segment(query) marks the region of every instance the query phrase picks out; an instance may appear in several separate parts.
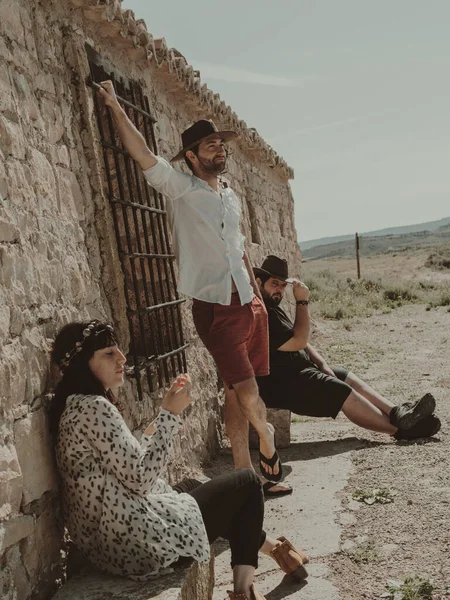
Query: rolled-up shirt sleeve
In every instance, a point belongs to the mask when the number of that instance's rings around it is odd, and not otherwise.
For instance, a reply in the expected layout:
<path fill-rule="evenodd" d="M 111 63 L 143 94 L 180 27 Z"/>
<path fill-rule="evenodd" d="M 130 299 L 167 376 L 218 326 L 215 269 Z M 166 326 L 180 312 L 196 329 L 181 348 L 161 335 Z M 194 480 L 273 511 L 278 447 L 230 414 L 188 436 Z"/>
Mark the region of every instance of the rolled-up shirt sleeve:
<path fill-rule="evenodd" d="M 161 410 L 155 422 L 155 432 L 150 436 L 143 434 L 139 442 L 132 434 L 116 407 L 111 404 L 107 399 L 99 396 L 94 398 L 86 407 L 80 422 L 80 432 L 84 434 L 93 448 L 97 451 L 105 468 L 116 476 L 125 486 L 142 495 L 148 493 L 165 466 L 172 449 L 173 438 L 182 423 L 180 418 L 165 410 Z"/>
<path fill-rule="evenodd" d="M 192 177 L 173 168 L 168 161 L 158 155 L 156 164 L 143 172 L 145 178 L 149 185 L 172 200 L 175 200 L 189 191 L 192 186 Z"/>

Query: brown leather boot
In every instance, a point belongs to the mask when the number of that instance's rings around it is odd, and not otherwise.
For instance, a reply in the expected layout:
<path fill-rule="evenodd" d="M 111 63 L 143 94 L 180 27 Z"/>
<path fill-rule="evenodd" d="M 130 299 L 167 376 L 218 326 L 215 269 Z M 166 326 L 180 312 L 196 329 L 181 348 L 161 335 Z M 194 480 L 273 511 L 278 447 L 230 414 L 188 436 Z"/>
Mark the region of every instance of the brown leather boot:
<path fill-rule="evenodd" d="M 298 550 L 283 536 L 276 538 L 282 542 L 271 551 L 271 555 L 278 564 L 284 573 L 285 573 L 298 581 L 300 581 L 308 577 L 308 573 L 303 565 L 309 562 L 307 555 L 302 550 Z"/>
<path fill-rule="evenodd" d="M 266 600 L 264 596 L 259 592 L 255 589 L 254 584 L 252 584 L 251 589 L 251 594 L 250 598 L 244 593 L 235 593 L 231 591 L 227 591 L 228 597 L 229 595 L 229 600 Z"/>

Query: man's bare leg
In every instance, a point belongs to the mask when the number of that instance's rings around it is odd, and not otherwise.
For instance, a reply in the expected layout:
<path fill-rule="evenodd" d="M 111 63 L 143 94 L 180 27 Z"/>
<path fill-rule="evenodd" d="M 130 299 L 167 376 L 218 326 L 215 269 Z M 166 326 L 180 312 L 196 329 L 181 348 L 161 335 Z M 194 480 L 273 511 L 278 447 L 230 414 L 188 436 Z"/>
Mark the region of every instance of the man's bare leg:
<path fill-rule="evenodd" d="M 350 420 L 357 425 L 366 429 L 387 434 L 393 435 L 397 432 L 397 428 L 392 425 L 386 415 L 367 399 L 357 392 L 352 391 L 342 406 L 342 411 L 347 417 Z"/>
<path fill-rule="evenodd" d="M 230 440 L 234 464 L 235 469 L 245 468 L 249 468 L 253 470 L 249 448 L 249 424 L 248 420 L 243 413 L 234 390 L 230 390 L 224 382 L 225 390 L 225 397 L 224 418 L 227 435 Z"/>
<path fill-rule="evenodd" d="M 253 377 L 233 385 L 241 411 L 249 422 L 253 425 L 259 437 L 261 453 L 269 459 L 275 454 L 274 431 L 273 426 L 267 423 L 266 407 L 263 401 L 259 396 L 259 392 L 256 379 Z M 268 473 L 275 475 L 279 474 L 279 463 L 277 462 L 272 469 L 269 465 L 265 465 L 265 468 Z"/>
<path fill-rule="evenodd" d="M 235 469 L 246 468 L 254 469 L 251 459 L 249 448 L 249 424 L 240 407 L 235 390 L 230 390 L 224 382 L 225 396 L 225 403 L 224 416 L 226 431 L 230 440 L 234 464 Z M 289 486 L 282 483 L 274 484 L 270 489 L 270 493 L 274 493 L 287 490 Z M 262 483 L 265 484 L 268 480 L 260 476 Z"/>
<path fill-rule="evenodd" d="M 365 398 L 385 414 L 388 415 L 395 404 L 385 398 L 353 373 L 349 372 L 345 381 L 349 385 L 358 393 Z"/>

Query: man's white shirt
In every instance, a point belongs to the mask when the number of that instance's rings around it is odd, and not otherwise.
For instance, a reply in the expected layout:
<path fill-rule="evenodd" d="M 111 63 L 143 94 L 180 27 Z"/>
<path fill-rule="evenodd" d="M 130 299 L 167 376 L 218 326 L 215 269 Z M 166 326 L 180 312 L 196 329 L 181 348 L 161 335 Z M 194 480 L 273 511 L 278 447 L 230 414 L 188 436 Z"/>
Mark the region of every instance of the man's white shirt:
<path fill-rule="evenodd" d="M 239 199 L 229 187 L 217 192 L 205 181 L 195 176 L 177 171 L 163 158 L 157 156 L 157 164 L 143 172 L 148 183 L 167 198 L 167 210 L 172 233 L 173 248 L 178 264 L 179 272 L 178 291 L 190 297 L 207 302 L 230 305 L 233 279 L 242 305 L 251 302 L 254 294 L 243 258 L 245 238 L 240 231 L 241 208 Z"/>

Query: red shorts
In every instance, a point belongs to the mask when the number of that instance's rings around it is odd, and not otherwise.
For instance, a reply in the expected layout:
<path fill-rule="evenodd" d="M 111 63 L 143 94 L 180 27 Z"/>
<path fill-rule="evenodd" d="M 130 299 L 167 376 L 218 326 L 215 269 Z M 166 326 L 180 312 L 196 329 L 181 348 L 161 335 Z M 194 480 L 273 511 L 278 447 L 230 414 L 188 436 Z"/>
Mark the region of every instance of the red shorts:
<path fill-rule="evenodd" d="M 225 383 L 230 386 L 253 377 L 269 375 L 269 369 L 268 319 L 266 309 L 262 300 L 255 296 L 249 304 L 241 305 L 238 293 L 232 293 L 231 298 L 231 304 L 227 306 L 216 303 L 209 303 L 194 299 L 192 309 L 195 326 L 199 336 L 212 356 Z"/>

